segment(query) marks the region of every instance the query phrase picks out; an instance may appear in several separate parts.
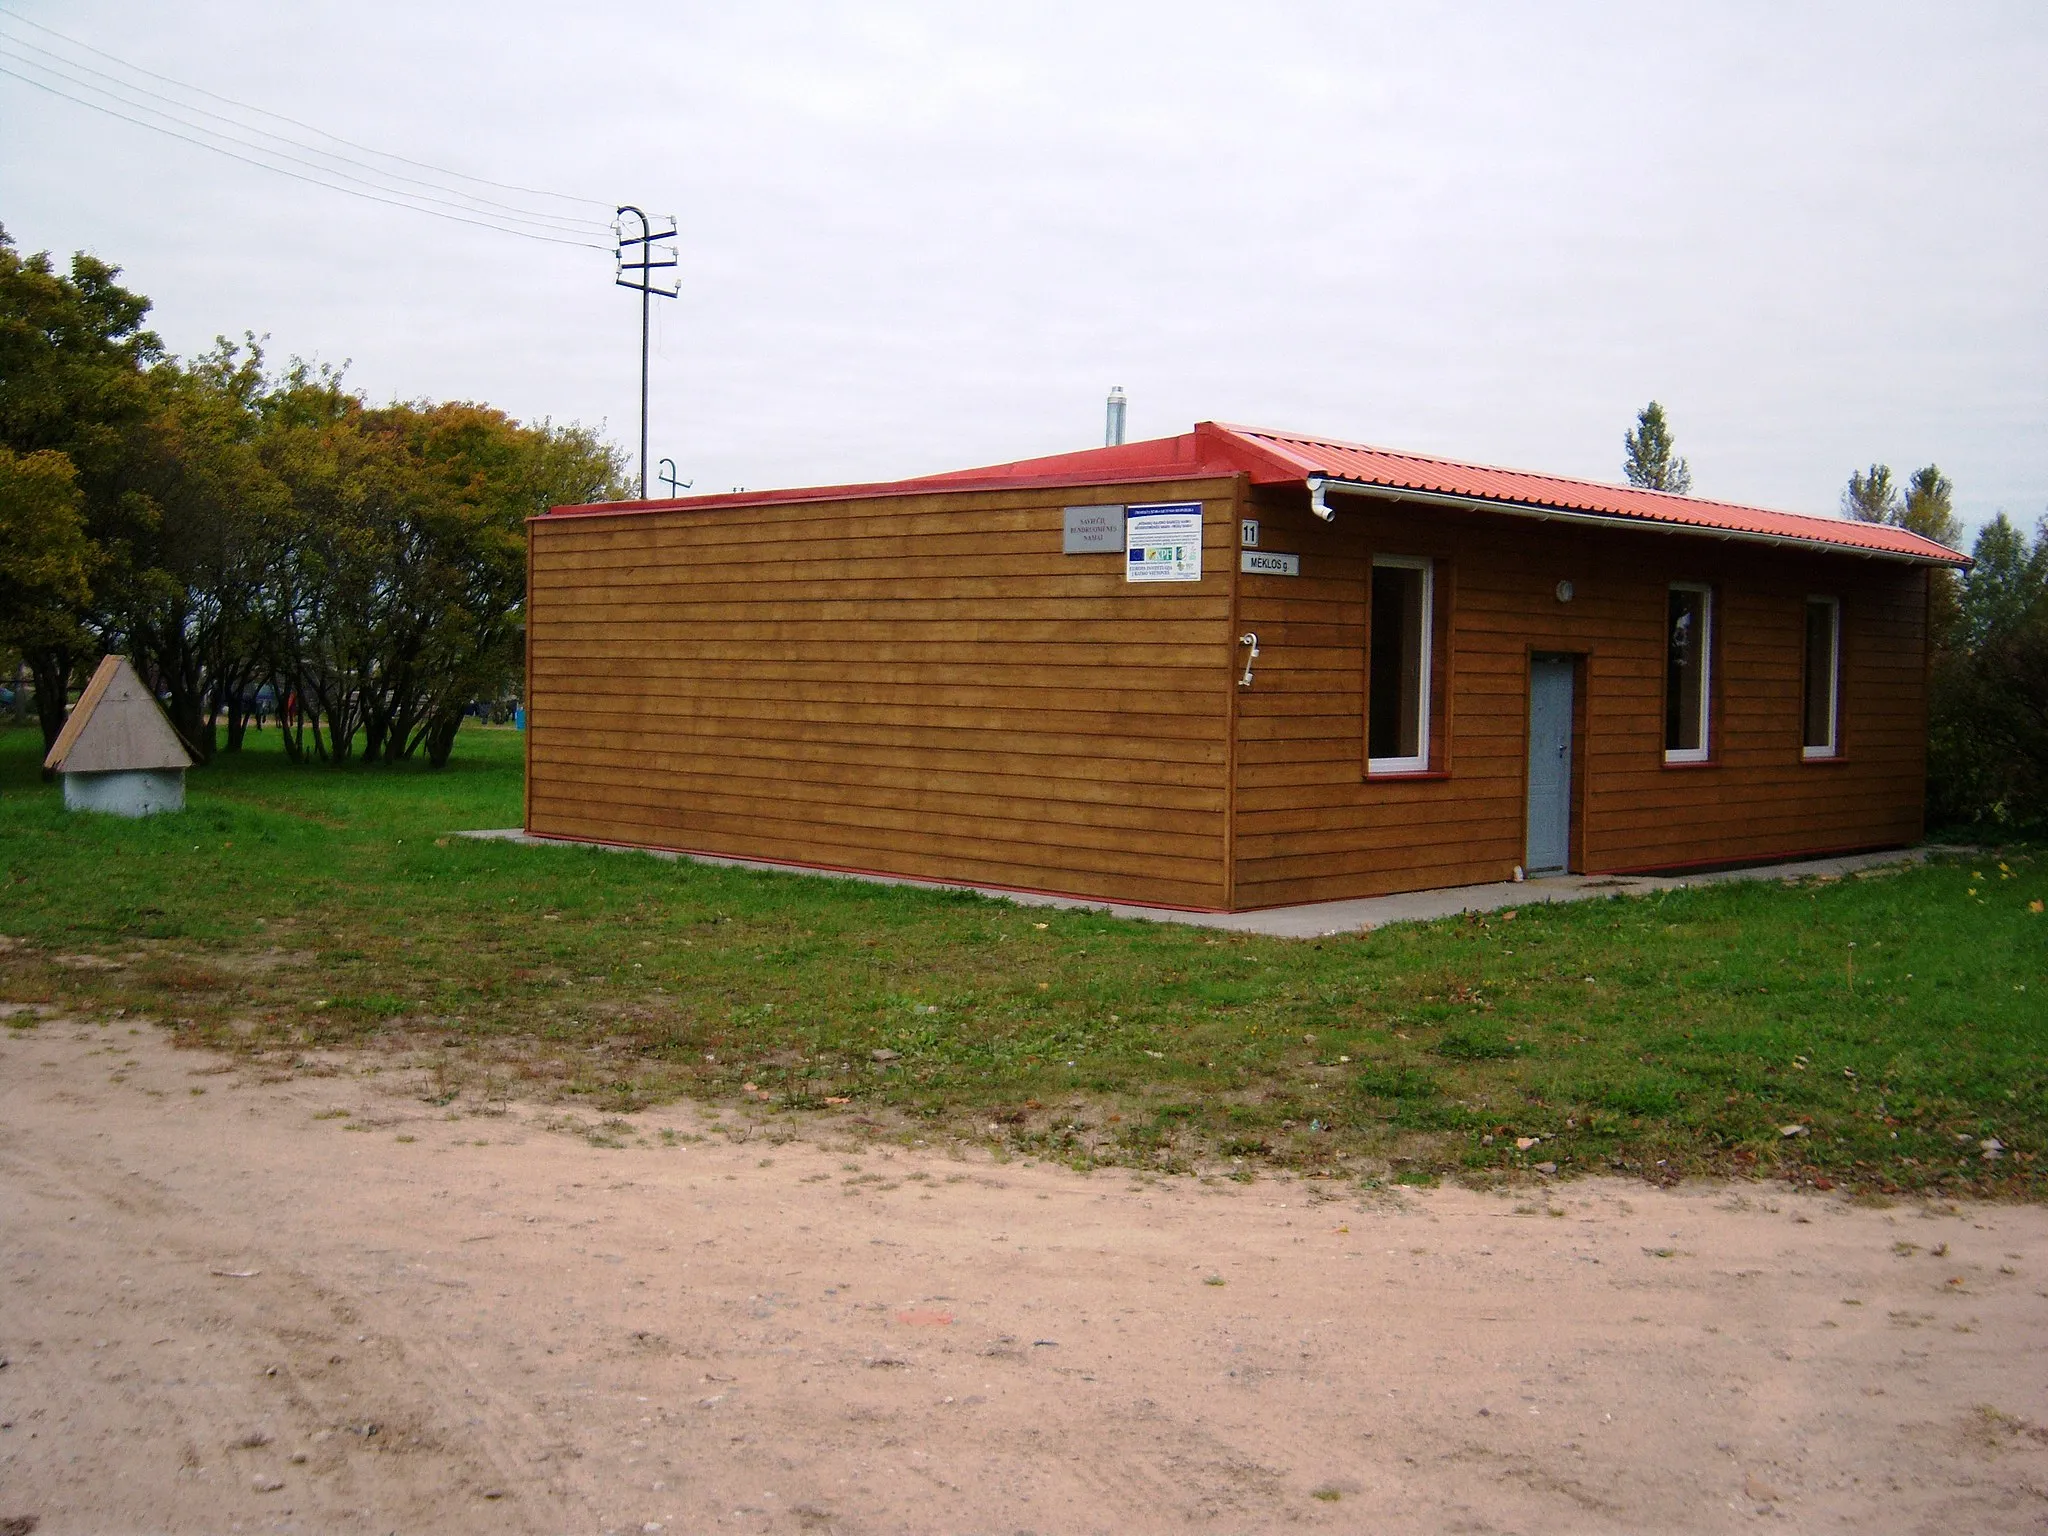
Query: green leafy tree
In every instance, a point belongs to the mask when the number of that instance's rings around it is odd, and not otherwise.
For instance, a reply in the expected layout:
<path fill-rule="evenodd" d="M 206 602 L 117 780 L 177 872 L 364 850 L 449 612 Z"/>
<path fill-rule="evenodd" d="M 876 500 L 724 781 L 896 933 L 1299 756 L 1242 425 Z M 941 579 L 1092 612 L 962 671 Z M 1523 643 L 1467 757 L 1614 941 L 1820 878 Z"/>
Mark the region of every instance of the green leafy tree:
<path fill-rule="evenodd" d="M 1935 661 L 1930 726 L 1929 773 L 1930 818 L 1938 824 L 1981 824 L 2000 830 L 2048 828 L 2048 517 L 2038 523 L 2031 541 L 2002 512 L 1980 532 L 1973 549 L 1974 567 L 1959 581 L 1951 642 Z"/>
<path fill-rule="evenodd" d="M 261 432 L 262 353 L 252 339 L 246 346 L 223 341 L 187 366 L 165 360 L 149 370 L 150 412 L 130 428 L 121 476 L 124 492 L 149 515 L 136 520 L 120 578 L 102 598 L 103 622 L 165 696 L 172 722 L 204 758 L 216 750 L 219 719 L 227 717 L 229 748 L 239 749 L 260 662 L 260 635 L 254 619 L 264 540 L 286 495 L 283 485 L 261 460 L 257 440 Z"/>
<path fill-rule="evenodd" d="M 63 275 L 45 254 L 21 258 L 0 230 L 0 587 L 0 649 L 14 648 L 33 666 L 46 739 L 60 730 L 76 663 L 104 645 L 130 652 L 191 745 L 211 756 L 224 717 L 229 749 L 239 747 L 259 682 L 290 702 L 284 741 L 293 758 L 401 760 L 423 750 L 436 767 L 447 761 L 467 706 L 515 687 L 522 662 L 527 519 L 555 505 L 624 494 L 621 455 L 585 428 L 524 425 L 482 404 L 415 402 L 372 408 L 333 371 L 295 363 L 273 377 L 253 336 L 180 363 L 141 327 L 150 303 L 117 283 L 118 269 L 81 254 Z"/>
<path fill-rule="evenodd" d="M 24 455 L 0 446 L 0 650 L 28 655 L 46 647 L 76 645 L 80 640 L 78 616 L 89 604 L 96 550 L 85 535 L 83 508 L 74 466 L 66 455 L 50 449 Z"/>
<path fill-rule="evenodd" d="M 151 518 L 148 503 L 128 495 L 120 483 L 130 428 L 149 412 L 149 390 L 143 371 L 163 355 L 159 338 L 143 328 L 150 301 L 118 284 L 119 269 L 81 252 L 72 259 L 68 275 L 58 272 L 47 252 L 23 257 L 0 228 L 0 445 L 20 454 L 59 453 L 74 467 L 86 537 L 94 546 L 95 586 L 117 585 L 138 528 Z M 93 647 L 87 597 L 73 603 L 68 626 L 53 613 L 21 651 L 35 677 L 40 721 L 48 744 L 62 727 L 73 672 Z"/>
<path fill-rule="evenodd" d="M 1955 549 L 1961 547 L 1963 527 L 1953 511 L 1953 483 L 1932 463 L 1914 472 L 1902 491 L 1888 465 L 1873 463 L 1867 471 L 1853 471 L 1840 499 L 1843 516 L 1856 520 L 1902 527 Z M 1937 666 L 1951 643 L 1958 620 L 1957 578 L 1952 570 L 1930 571 L 1929 616 L 1929 647 Z"/>
<path fill-rule="evenodd" d="M 289 492 L 285 526 L 268 541 L 276 563 L 264 582 L 266 622 L 277 690 L 300 705 L 287 729 L 287 750 L 340 761 L 356 754 L 388 763 L 425 751 L 434 766 L 445 764 L 468 705 L 496 698 L 517 681 L 523 660 L 526 520 L 551 506 L 623 493 L 620 455 L 586 428 L 523 425 L 488 407 L 461 403 L 368 406 L 331 375 L 315 376 L 300 366 L 272 397 L 262 452 Z"/>
<path fill-rule="evenodd" d="M 1689 494 L 1692 487 L 1692 476 L 1686 459 L 1675 455 L 1673 440 L 1662 405 L 1653 400 L 1639 413 L 1635 427 L 1624 434 L 1624 472 L 1630 485 L 1682 495 Z"/>
<path fill-rule="evenodd" d="M 400 433 L 428 488 L 419 573 L 423 579 L 415 607 L 422 617 L 412 689 L 403 697 L 393 696 L 371 727 L 387 759 L 424 748 L 434 767 L 445 762 L 469 702 L 497 698 L 518 681 L 523 668 L 526 520 L 556 505 L 622 493 L 622 459 L 593 433 L 579 427 L 523 426 L 489 407 L 452 403 L 402 408 L 389 414 L 385 429 Z"/>
<path fill-rule="evenodd" d="M 1853 471 L 1842 495 L 1841 508 L 1844 516 L 1854 520 L 1872 523 L 1895 523 L 1903 509 L 1903 501 L 1889 465 L 1873 463 L 1867 471 Z"/>
<path fill-rule="evenodd" d="M 1953 548 L 1961 545 L 1962 525 L 1953 510 L 1953 483 L 1933 464 L 1915 471 L 1910 478 L 1894 519 L 1897 525 Z"/>

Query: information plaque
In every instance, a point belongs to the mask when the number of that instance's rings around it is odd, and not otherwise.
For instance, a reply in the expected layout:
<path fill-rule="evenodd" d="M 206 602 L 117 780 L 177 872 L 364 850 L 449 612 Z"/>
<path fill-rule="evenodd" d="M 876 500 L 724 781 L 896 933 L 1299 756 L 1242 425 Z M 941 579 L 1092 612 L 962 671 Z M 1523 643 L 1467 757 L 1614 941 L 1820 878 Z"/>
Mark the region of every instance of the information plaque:
<path fill-rule="evenodd" d="M 1116 553 L 1124 549 L 1124 526 L 1125 507 L 1119 504 L 1064 507 L 1064 554 Z"/>
<path fill-rule="evenodd" d="M 1196 582 L 1202 578 L 1202 503 L 1132 505 L 1125 510 L 1126 581 L 1130 582 Z"/>

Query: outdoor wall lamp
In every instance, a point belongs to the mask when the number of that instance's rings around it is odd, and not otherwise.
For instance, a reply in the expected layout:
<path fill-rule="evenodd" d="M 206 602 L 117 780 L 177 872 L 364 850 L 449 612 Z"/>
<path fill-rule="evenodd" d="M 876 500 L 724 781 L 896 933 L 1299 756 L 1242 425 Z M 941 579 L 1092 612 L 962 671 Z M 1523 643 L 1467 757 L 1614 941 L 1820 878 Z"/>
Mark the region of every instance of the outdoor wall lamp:
<path fill-rule="evenodd" d="M 1257 634 L 1248 632 L 1240 637 L 1239 644 L 1249 648 L 1244 672 L 1239 681 L 1239 686 L 1245 688 L 1252 686 L 1253 678 L 1253 663 L 1260 654 Z"/>

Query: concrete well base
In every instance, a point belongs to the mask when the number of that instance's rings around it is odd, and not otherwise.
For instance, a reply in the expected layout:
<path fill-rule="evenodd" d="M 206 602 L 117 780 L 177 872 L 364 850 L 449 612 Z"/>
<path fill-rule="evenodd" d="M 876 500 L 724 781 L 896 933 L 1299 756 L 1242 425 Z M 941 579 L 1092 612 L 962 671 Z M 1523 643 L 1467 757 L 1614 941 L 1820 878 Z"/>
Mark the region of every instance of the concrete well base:
<path fill-rule="evenodd" d="M 182 809 L 184 805 L 184 775 L 182 769 L 114 772 L 73 772 L 63 774 L 66 809 L 135 817 Z"/>

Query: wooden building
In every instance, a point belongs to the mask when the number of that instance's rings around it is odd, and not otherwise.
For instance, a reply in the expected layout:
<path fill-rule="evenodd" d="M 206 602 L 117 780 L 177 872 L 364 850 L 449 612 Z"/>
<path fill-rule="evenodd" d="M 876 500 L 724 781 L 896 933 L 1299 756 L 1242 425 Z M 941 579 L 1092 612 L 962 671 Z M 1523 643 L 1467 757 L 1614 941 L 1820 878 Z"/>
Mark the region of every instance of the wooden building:
<path fill-rule="evenodd" d="M 1929 569 L 1967 564 L 1949 549 L 1892 527 L 1773 512 L 1206 423 L 1182 436 L 895 483 L 562 508 L 530 526 L 527 829 L 534 834 L 1193 908 L 1245 909 L 1570 871 L 1672 870 L 1909 844 L 1922 834 Z"/>

